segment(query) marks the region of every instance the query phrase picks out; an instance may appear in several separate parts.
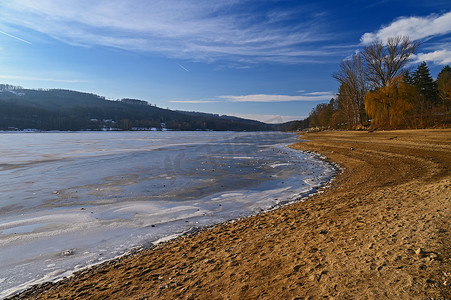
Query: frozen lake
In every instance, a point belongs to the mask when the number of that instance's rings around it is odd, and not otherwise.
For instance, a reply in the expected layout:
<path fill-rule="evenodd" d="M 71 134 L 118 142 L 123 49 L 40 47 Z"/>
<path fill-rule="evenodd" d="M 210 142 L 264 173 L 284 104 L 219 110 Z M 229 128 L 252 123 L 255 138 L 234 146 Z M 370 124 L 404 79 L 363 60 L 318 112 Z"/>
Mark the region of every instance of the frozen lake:
<path fill-rule="evenodd" d="M 133 247 L 150 244 L 164 238 L 197 228 L 257 213 L 283 203 L 292 201 L 311 192 L 331 179 L 335 169 L 314 155 L 292 150 L 285 146 L 297 141 L 295 134 L 271 132 L 164 132 L 69 132 L 47 133 L 0 133 L 0 298 L 37 283 L 58 279 L 84 267 L 122 255 Z"/>

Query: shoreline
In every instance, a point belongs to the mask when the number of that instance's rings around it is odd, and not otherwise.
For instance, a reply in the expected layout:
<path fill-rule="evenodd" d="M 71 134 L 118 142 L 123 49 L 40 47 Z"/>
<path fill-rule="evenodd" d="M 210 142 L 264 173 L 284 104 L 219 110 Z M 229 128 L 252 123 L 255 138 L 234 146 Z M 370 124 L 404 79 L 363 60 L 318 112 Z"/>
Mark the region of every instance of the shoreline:
<path fill-rule="evenodd" d="M 298 177 L 297 180 L 279 178 L 278 173 L 274 171 L 268 173 L 269 179 L 249 189 L 240 189 L 209 195 L 208 199 L 222 198 L 219 206 L 226 205 L 229 198 L 233 197 L 238 204 L 242 201 L 241 196 L 232 196 L 225 197 L 226 194 L 241 194 L 254 199 L 253 209 L 244 210 L 242 206 L 239 213 L 220 217 L 213 223 L 213 219 L 209 222 L 198 222 L 188 219 L 183 224 L 191 224 L 190 228 L 180 228 L 183 230 L 169 232 L 154 239 L 149 239 L 132 245 L 119 254 L 109 257 L 104 254 L 108 250 L 90 252 L 100 255 L 98 260 L 93 262 L 72 264 L 73 268 L 57 267 L 43 274 L 38 278 L 18 284 L 20 279 L 16 281 L 8 276 L 2 276 L 16 285 L 10 285 L 3 289 L 0 288 L 0 299 L 21 293 L 26 290 L 49 282 L 56 283 L 77 273 L 117 259 L 140 250 L 149 249 L 162 242 L 203 230 L 219 224 L 226 223 L 273 210 L 311 195 L 330 181 L 337 173 L 336 166 L 329 162 L 325 162 L 320 155 L 309 152 L 303 153 L 288 147 L 296 140 L 296 134 L 290 133 L 290 141 L 275 144 L 272 148 L 273 152 L 284 153 L 275 161 L 288 161 L 294 171 L 290 178 Z M 64 251 L 70 251 L 69 257 L 73 253 L 81 253 L 86 250 L 74 245 L 66 250 L 60 251 L 57 255 L 66 256 Z M 266 166 L 273 170 L 280 170 L 279 164 L 262 162 L 261 166 Z M 296 170 L 300 168 L 299 165 L 303 165 L 301 174 L 296 174 Z M 284 186 L 277 187 L 273 184 L 281 181 Z M 307 183 L 302 182 L 305 177 L 310 178 Z M 160 223 L 156 222 L 153 227 L 160 227 Z M 253 161 L 262 161 L 257 156 Z M 205 198 L 197 198 L 201 203 Z M 238 159 L 247 157 L 237 156 Z M 75 206 L 77 214 L 79 208 Z M 274 180 L 272 175 L 277 175 Z M 35 266 L 32 261 L 30 266 Z"/>
<path fill-rule="evenodd" d="M 329 187 L 342 170 L 338 165 L 319 154 L 309 151 L 301 151 L 311 159 L 317 160 L 326 165 L 332 170 L 332 174 L 327 179 L 327 181 L 323 181 L 315 185 L 312 185 L 309 191 L 291 195 L 285 199 L 276 203 L 269 207 L 253 213 L 249 215 L 245 215 L 238 217 L 232 217 L 231 219 L 208 225 L 201 225 L 179 233 L 165 236 L 154 241 L 149 241 L 145 243 L 137 245 L 120 255 L 106 260 L 80 267 L 74 270 L 69 270 L 62 272 L 63 275 L 54 278 L 46 276 L 38 280 L 33 284 L 27 283 L 17 288 L 8 290 L 6 296 L 0 296 L 0 298 L 4 297 L 7 299 L 26 292 L 30 290 L 34 293 L 41 290 L 46 287 L 56 285 L 79 274 L 91 273 L 95 273 L 110 265 L 131 257 L 139 255 L 144 251 L 151 251 L 156 247 L 161 247 L 192 235 L 196 235 L 203 231 L 207 231 L 217 226 L 229 224 L 248 218 L 264 214 L 301 201 L 305 201 L 309 198 L 323 192 L 328 187 Z M 293 144 L 288 144 L 282 147 L 284 151 L 299 151 L 289 147 Z"/>
<path fill-rule="evenodd" d="M 305 151 L 313 151 L 345 168 L 328 189 L 307 199 L 280 207 L 271 211 L 209 228 L 106 263 L 80 272 L 55 284 L 50 283 L 35 287 L 12 297 L 16 299 L 33 298 L 45 299 L 82 297 L 87 298 L 111 297 L 139 299 L 156 298 L 272 298 L 276 296 L 284 298 L 329 296 L 340 298 L 414 297 L 449 297 L 450 267 L 449 226 L 444 219 L 449 216 L 449 190 L 451 154 L 451 129 L 382 132 L 329 132 L 306 134 L 308 141 L 295 144 L 292 148 Z M 430 198 L 428 206 L 413 199 L 412 195 L 423 196 L 425 190 Z M 422 220 L 423 229 L 416 228 L 417 220 Z M 393 176 L 396 170 L 401 176 Z M 432 203 L 438 211 L 433 212 Z M 418 211 L 418 205 L 424 209 Z"/>

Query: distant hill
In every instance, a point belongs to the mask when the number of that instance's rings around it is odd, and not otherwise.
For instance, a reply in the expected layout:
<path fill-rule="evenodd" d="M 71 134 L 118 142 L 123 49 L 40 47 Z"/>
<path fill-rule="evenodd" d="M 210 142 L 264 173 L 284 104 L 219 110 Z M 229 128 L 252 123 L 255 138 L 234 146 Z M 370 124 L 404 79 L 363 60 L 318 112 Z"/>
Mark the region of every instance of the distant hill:
<path fill-rule="evenodd" d="M 114 101 L 106 99 L 98 95 L 68 90 L 59 89 L 41 90 L 27 89 L 10 85 L 0 84 L 0 130 L 20 130 L 27 129 L 50 130 L 144 130 L 158 129 L 183 130 L 258 131 L 281 130 L 288 128 L 289 123 L 281 124 L 268 124 L 257 121 L 228 116 L 196 112 L 176 111 L 165 109 L 150 105 L 145 101 L 134 99 L 125 99 Z"/>

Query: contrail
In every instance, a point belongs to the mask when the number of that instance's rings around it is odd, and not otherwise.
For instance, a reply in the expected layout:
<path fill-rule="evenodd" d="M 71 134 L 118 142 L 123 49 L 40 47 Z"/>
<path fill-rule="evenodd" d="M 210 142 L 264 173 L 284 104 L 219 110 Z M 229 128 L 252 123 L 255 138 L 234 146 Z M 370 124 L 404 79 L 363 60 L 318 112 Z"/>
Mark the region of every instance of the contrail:
<path fill-rule="evenodd" d="M 32 44 L 32 43 L 22 39 L 13 35 L 12 35 L 0 30 L 0 34 L 1 33 L 8 36 L 23 42 L 30 44 Z"/>
<path fill-rule="evenodd" d="M 188 72 L 189 72 L 189 70 L 183 66 L 181 64 L 177 63 L 178 66 Z"/>

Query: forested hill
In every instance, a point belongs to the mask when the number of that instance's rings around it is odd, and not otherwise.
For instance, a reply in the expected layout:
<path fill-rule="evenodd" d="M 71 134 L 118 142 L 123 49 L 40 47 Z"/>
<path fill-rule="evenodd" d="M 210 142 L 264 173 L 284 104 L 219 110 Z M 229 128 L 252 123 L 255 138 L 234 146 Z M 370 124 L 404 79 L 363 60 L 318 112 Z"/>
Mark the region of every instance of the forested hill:
<path fill-rule="evenodd" d="M 100 130 L 104 129 L 117 130 L 144 130 L 165 128 L 175 130 L 207 130 L 256 131 L 283 130 L 286 125 L 265 124 L 261 122 L 233 117 L 202 113 L 175 111 L 161 108 L 151 105 L 144 101 L 133 99 L 125 99 L 114 101 L 108 100 L 103 97 L 93 94 L 61 89 L 41 90 L 34 90 L 8 85 L 0 84 L 0 130 L 21 130 L 31 128 L 41 130 Z"/>

